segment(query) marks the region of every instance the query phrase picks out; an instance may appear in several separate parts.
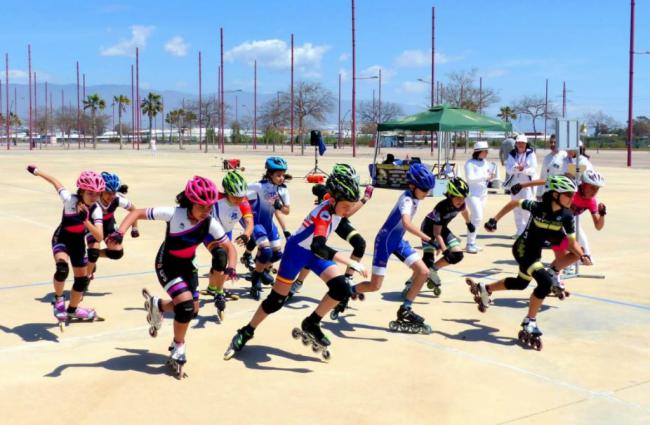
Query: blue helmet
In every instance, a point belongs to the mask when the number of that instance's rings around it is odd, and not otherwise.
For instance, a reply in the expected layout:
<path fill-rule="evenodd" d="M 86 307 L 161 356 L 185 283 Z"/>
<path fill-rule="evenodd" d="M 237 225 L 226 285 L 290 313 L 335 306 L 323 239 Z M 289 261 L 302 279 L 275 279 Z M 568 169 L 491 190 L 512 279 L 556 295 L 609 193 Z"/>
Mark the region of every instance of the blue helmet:
<path fill-rule="evenodd" d="M 429 191 L 434 188 L 435 184 L 435 178 L 431 171 L 424 165 L 420 163 L 413 163 L 410 167 L 407 173 L 406 178 L 408 182 L 414 185 L 418 188 L 424 191 Z"/>
<path fill-rule="evenodd" d="M 265 167 L 267 170 L 274 171 L 280 170 L 285 172 L 288 168 L 287 162 L 284 158 L 277 156 L 273 156 L 268 158 L 267 158 L 265 162 Z"/>
<path fill-rule="evenodd" d="M 108 192 L 113 192 L 113 193 L 117 192 L 121 184 L 119 177 L 115 174 L 110 173 L 105 171 L 100 173 L 105 183 L 105 191 Z"/>

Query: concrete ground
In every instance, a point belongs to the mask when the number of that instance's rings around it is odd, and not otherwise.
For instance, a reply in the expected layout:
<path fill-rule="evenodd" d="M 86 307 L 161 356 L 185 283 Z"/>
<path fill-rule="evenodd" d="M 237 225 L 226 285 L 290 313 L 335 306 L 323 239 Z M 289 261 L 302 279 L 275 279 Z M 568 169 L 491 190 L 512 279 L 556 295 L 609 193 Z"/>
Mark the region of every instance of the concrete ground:
<path fill-rule="evenodd" d="M 430 336 L 389 332 L 387 323 L 394 318 L 408 268 L 392 260 L 382 290 L 353 305 L 337 322 L 325 318 L 323 325 L 332 338 L 332 359 L 327 363 L 289 335 L 327 290 L 316 276 L 310 276 L 301 294 L 262 325 L 245 350 L 228 362 L 221 359 L 234 332 L 249 320 L 258 303 L 246 296 L 228 304 L 225 321 L 219 325 L 209 298 L 188 334 L 187 379 L 174 380 L 165 365 L 172 321 L 166 320 L 158 338 L 149 338 L 140 292 L 143 286 L 160 295 L 164 294 L 153 273 L 154 256 L 165 233 L 162 222 L 141 222 L 141 238 L 125 240 L 125 257 L 120 261 L 99 260 L 97 275 L 84 301 L 108 320 L 101 322 L 72 324 L 60 333 L 50 310 L 53 267 L 49 241 L 61 215 L 61 203 L 48 183 L 25 172 L 25 166 L 31 162 L 59 178 L 70 189 L 81 169 L 114 171 L 130 186 L 129 197 L 140 207 L 173 205 L 174 197 L 194 173 L 221 181 L 220 153 L 200 154 L 191 146 L 184 152 L 161 146 L 158 152 L 104 149 L 93 152 L 51 148 L 33 151 L 15 150 L 0 153 L 0 224 L 3 234 L 0 249 L 0 336 L 2 424 L 121 423 L 318 423 L 511 424 L 650 424 L 650 295 L 646 283 L 650 233 L 646 221 L 650 176 L 649 167 L 623 169 L 624 154 L 601 151 L 591 159 L 608 180 L 599 198 L 608 205 L 607 225 L 601 233 L 585 222 L 597 265 L 580 271 L 607 277 L 571 279 L 567 285 L 573 296 L 563 301 L 548 299 L 539 318 L 545 347 L 540 353 L 520 346 L 516 339 L 530 291 L 496 293 L 494 305 L 484 315 L 478 311 L 463 279 L 468 275 L 489 282 L 516 271 L 510 252 L 514 225 L 512 217 L 503 219 L 497 233 L 478 240 L 485 250 L 442 272 L 443 292 L 439 299 L 424 291 L 413 306 L 435 330 Z M 371 202 L 351 219 L 369 243 L 368 256 L 363 263 L 370 267 L 373 238 L 400 193 L 377 189 Z M 289 185 L 292 201 L 290 228 L 295 229 L 313 205 L 310 185 L 296 178 Z M 228 157 L 240 157 L 250 181 L 262 175 L 263 159 L 270 151 L 262 148 L 256 152 L 228 147 Z M 319 165 L 327 170 L 337 161 L 348 160 L 366 177 L 370 151 L 360 148 L 360 158 L 352 159 L 350 150 L 329 150 Z M 314 166 L 310 150 L 304 158 L 285 151 L 292 172 L 297 178 Z M 485 217 L 493 215 L 509 198 L 503 194 L 490 195 Z M 424 200 L 415 220 L 418 224 L 439 198 Z M 210 257 L 200 248 L 198 262 L 206 273 Z M 451 224 L 455 233 L 464 237 L 465 225 L 459 219 Z M 634 154 L 638 164 L 650 164 L 647 152 Z M 346 243 L 333 235 L 331 245 L 347 249 Z M 243 291 L 248 281 L 238 281 L 228 286 Z M 425 151 L 412 151 L 410 155 L 428 158 Z M 394 151 L 399 158 L 406 151 Z"/>

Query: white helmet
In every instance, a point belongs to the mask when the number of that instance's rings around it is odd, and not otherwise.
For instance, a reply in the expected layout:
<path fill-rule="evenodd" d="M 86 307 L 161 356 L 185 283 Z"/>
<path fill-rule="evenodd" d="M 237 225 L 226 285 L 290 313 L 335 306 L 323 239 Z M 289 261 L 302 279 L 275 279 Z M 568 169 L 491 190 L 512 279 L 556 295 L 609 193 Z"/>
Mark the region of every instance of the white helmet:
<path fill-rule="evenodd" d="M 586 170 L 581 176 L 582 183 L 586 183 L 600 188 L 605 186 L 605 179 L 601 174 L 594 170 Z"/>
<path fill-rule="evenodd" d="M 474 145 L 474 149 L 473 147 L 474 152 L 484 150 L 489 150 L 489 146 L 487 141 L 477 141 Z"/>

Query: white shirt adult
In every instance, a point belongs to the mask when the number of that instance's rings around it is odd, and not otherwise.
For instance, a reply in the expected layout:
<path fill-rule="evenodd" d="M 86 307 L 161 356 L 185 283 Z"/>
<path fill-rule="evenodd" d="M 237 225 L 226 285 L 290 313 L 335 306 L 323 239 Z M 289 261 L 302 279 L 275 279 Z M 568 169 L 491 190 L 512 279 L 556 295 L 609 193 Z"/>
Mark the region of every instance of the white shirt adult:
<path fill-rule="evenodd" d="M 472 157 L 465 164 L 464 170 L 465 178 L 468 184 L 469 192 L 466 202 L 470 210 L 470 219 L 475 228 L 475 232 L 468 232 L 466 252 L 475 253 L 479 250 L 476 244 L 477 230 L 481 228 L 483 216 L 483 211 L 486 205 L 488 181 L 493 178 L 491 164 L 484 159 L 487 157 L 489 147 L 487 141 L 477 141 L 474 146 L 474 151 Z"/>
<path fill-rule="evenodd" d="M 515 145 L 515 149 L 510 152 L 506 164 L 506 171 L 512 176 L 509 183 L 510 187 L 517 183 L 522 183 L 531 181 L 537 174 L 537 163 L 535 154 L 533 150 L 527 146 L 527 137 L 522 134 L 517 136 Z M 529 212 L 520 208 L 516 208 L 513 212 L 518 236 L 525 230 L 530 214 Z M 512 200 L 533 199 L 533 193 L 532 188 L 524 188 L 516 195 L 511 195 Z"/>
<path fill-rule="evenodd" d="M 556 140 L 553 135 L 549 140 L 549 147 L 551 151 L 544 157 L 540 173 L 540 179 L 546 180 L 547 177 L 557 175 L 561 175 L 565 166 L 564 162 L 568 152 L 561 150 L 557 150 Z M 544 186 L 539 186 L 537 190 L 537 195 L 538 201 L 542 197 L 544 190 Z"/>

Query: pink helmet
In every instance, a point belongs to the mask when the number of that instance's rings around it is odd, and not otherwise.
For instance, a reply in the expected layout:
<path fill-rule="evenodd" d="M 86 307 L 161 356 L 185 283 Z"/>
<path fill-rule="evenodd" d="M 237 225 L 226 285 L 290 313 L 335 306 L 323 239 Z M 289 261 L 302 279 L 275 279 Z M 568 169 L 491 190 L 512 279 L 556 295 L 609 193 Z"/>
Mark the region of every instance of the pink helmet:
<path fill-rule="evenodd" d="M 103 192 L 105 189 L 105 184 L 104 180 L 100 175 L 93 171 L 83 171 L 77 180 L 76 184 L 78 188 L 84 190 L 92 192 Z"/>
<path fill-rule="evenodd" d="M 206 178 L 198 176 L 195 176 L 187 182 L 184 192 L 187 197 L 192 203 L 200 205 L 212 205 L 216 203 L 218 191 L 216 185 L 210 180 Z"/>

